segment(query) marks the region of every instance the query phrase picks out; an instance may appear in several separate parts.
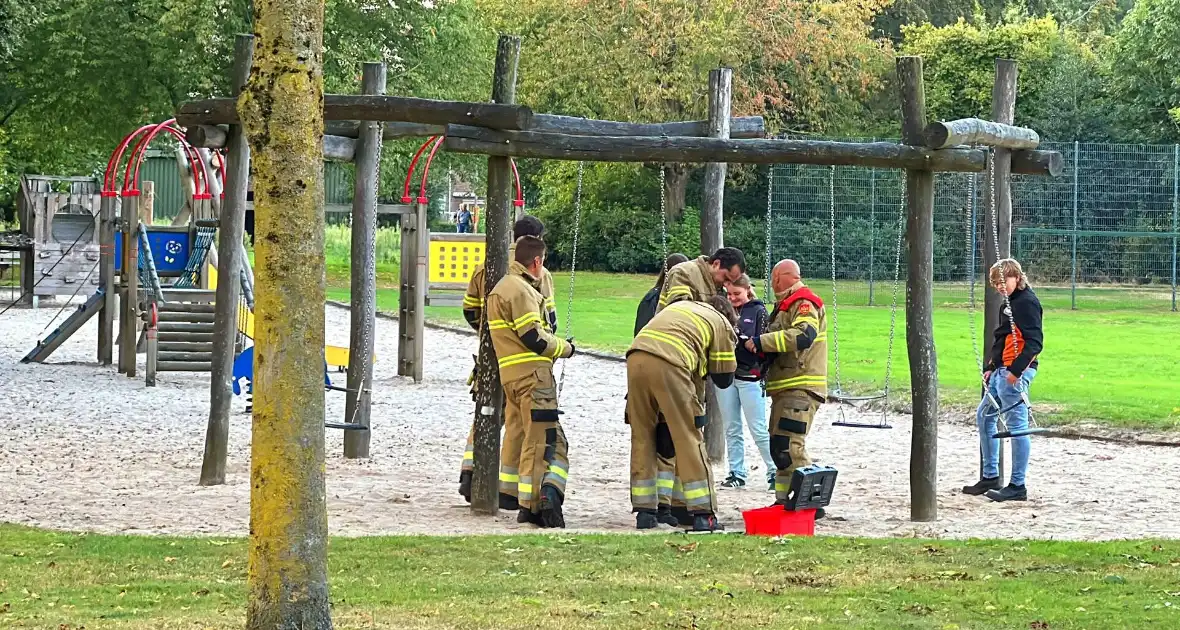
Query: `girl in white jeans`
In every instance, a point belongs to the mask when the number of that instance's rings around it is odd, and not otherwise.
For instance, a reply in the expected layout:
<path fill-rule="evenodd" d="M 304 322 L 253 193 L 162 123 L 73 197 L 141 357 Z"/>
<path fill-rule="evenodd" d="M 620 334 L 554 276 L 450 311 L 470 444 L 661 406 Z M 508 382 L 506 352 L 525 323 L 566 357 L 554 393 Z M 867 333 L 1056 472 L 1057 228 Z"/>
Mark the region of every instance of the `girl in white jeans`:
<path fill-rule="evenodd" d="M 729 476 L 720 486 L 728 488 L 740 488 L 746 485 L 748 474 L 745 463 L 745 447 L 742 416 L 764 462 L 769 489 L 773 491 L 776 468 L 769 449 L 769 429 L 765 394 L 758 358 L 746 350 L 743 343 L 739 343 L 736 350 L 738 365 L 733 386 L 725 389 L 714 389 L 726 428 L 727 453 L 730 470 Z M 750 338 L 763 334 L 768 323 L 768 315 L 764 304 L 756 298 L 749 277 L 744 274 L 727 288 L 728 297 L 739 317 L 738 332 L 744 338 Z"/>

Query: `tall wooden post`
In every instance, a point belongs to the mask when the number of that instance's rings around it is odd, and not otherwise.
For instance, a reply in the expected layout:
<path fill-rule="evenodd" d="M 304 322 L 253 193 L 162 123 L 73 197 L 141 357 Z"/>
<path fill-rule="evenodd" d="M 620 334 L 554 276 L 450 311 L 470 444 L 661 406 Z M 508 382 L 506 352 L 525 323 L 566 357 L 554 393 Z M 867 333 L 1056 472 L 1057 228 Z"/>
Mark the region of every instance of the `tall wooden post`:
<path fill-rule="evenodd" d="M 993 151 L 993 157 L 984 196 L 985 212 L 983 264 L 983 284 L 988 287 L 985 294 L 985 324 L 983 348 L 990 354 L 994 339 L 993 333 L 999 323 L 999 309 L 1003 299 L 990 285 L 988 278 L 991 267 L 996 261 L 997 248 L 1002 259 L 1010 256 L 1011 238 L 1012 203 L 1010 186 L 1011 150 L 997 147 Z M 1014 120 L 1018 72 L 1016 61 L 1007 59 L 995 59 L 995 79 L 992 95 L 992 121 L 1001 123 L 1012 124 Z M 995 236 L 998 232 L 998 246 Z"/>
<path fill-rule="evenodd" d="M 500 434 L 503 412 L 503 396 L 496 357 L 485 316 L 481 329 L 477 365 L 478 395 L 474 429 L 473 469 L 471 507 L 475 513 L 494 514 L 498 511 L 498 481 Z M 488 157 L 486 216 L 485 295 L 489 294 L 507 271 L 513 210 L 512 199 L 512 175 L 509 157 Z M 510 103 L 514 101 L 517 69 L 520 51 L 520 37 L 501 35 L 498 42 L 491 101 L 498 103 Z"/>
<path fill-rule="evenodd" d="M 371 397 L 376 306 L 375 242 L 377 225 L 376 214 L 383 124 L 378 122 L 361 122 L 355 153 L 356 172 L 351 222 L 351 308 L 350 349 L 344 422 L 370 426 Z M 386 70 L 384 63 L 365 63 L 362 70 L 361 93 L 368 95 L 385 94 Z M 351 459 L 369 457 L 370 430 L 344 431 L 344 457 Z"/>
<path fill-rule="evenodd" d="M 120 225 L 122 236 L 122 255 L 121 268 L 122 290 L 120 300 L 120 315 L 119 362 L 120 372 L 132 378 L 136 376 L 136 351 L 139 321 L 136 312 L 138 296 L 138 242 L 136 236 L 136 229 L 139 219 L 138 213 L 139 199 L 139 191 L 129 191 L 122 196 L 122 212 Z"/>
<path fill-rule="evenodd" d="M 1009 257 L 1011 250 L 1012 201 L 1010 184 L 1011 162 L 1012 158 L 1010 149 L 995 147 L 987 176 L 984 198 L 985 211 L 983 265 L 983 283 L 985 287 L 985 326 L 983 337 L 984 360 L 991 355 L 994 339 L 994 334 L 999 322 L 999 311 L 1003 298 L 991 285 L 988 279 L 992 265 L 997 261 L 997 249 L 1001 258 Z M 995 59 L 995 76 L 992 95 L 992 121 L 1013 125 L 1014 119 L 1018 73 L 1016 61 L 1008 59 Z M 1005 477 L 1005 442 L 1001 441 L 998 472 L 1001 480 Z"/>
<path fill-rule="evenodd" d="M 932 317 L 933 309 L 933 247 L 934 173 L 926 170 L 906 170 L 908 269 L 906 308 L 906 335 L 911 377 L 913 423 L 910 465 L 911 521 L 932 521 L 937 519 L 937 445 L 938 379 Z M 902 142 L 911 145 L 921 145 L 926 124 L 926 111 L 921 57 L 907 56 L 896 59 L 902 107 Z"/>
<path fill-rule="evenodd" d="M 97 346 L 98 362 L 102 365 L 111 365 L 113 361 L 114 335 L 114 323 L 117 306 L 117 299 L 114 280 L 115 256 L 114 241 L 117 227 L 116 212 L 118 198 L 114 192 L 105 192 L 101 198 L 99 228 L 99 276 L 100 286 L 104 292 L 102 307 L 99 313 L 98 342 Z"/>
<path fill-rule="evenodd" d="M 221 205 L 217 250 L 218 260 L 218 280 L 215 297 L 214 335 L 210 384 L 210 405 L 200 482 L 202 486 L 224 484 L 229 434 L 229 419 L 232 407 L 232 367 L 237 336 L 239 303 L 241 293 L 240 270 L 244 264 L 241 245 L 243 238 L 250 155 L 242 126 L 235 124 L 228 128 L 225 198 Z M 253 35 L 240 34 L 235 38 L 234 59 L 231 74 L 231 87 L 234 96 L 238 96 L 248 80 L 253 56 Z"/>
<path fill-rule="evenodd" d="M 332 627 L 327 568 L 327 515 L 325 489 L 324 369 L 325 311 L 323 120 L 323 48 L 324 0 L 254 0 L 254 28 L 258 37 L 250 78 L 237 106 L 251 148 L 256 224 L 257 316 L 255 322 L 254 387 L 251 462 L 250 532 L 247 578 L 247 630 L 287 629 L 328 630 Z"/>
<path fill-rule="evenodd" d="M 724 246 L 723 227 L 723 210 L 725 185 L 727 174 L 727 163 L 706 163 L 700 231 L 702 253 L 709 255 Z M 710 137 L 726 139 L 730 138 L 730 124 L 732 93 L 732 68 L 717 68 L 709 73 L 709 97 L 708 128 Z M 725 458 L 726 442 L 723 418 L 717 400 L 717 388 L 709 381 L 706 399 L 706 412 L 708 420 L 704 428 L 704 437 L 709 461 L 720 462 Z"/>

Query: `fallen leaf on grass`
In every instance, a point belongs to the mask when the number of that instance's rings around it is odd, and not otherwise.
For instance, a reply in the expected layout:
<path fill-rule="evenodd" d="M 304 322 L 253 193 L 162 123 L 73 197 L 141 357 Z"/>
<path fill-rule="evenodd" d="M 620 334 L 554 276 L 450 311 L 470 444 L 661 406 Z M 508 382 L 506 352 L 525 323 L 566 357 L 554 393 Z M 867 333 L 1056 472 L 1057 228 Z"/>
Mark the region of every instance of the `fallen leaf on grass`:
<path fill-rule="evenodd" d="M 9 602 L 5 602 L 2 604 L 0 604 L 0 613 L 6 613 L 10 611 L 11 609 L 11 605 Z"/>
<path fill-rule="evenodd" d="M 234 561 L 231 559 L 227 559 L 222 563 L 221 568 L 223 569 L 227 568 L 233 565 Z"/>
<path fill-rule="evenodd" d="M 176 561 L 178 559 L 175 557 L 165 557 L 164 560 L 165 563 L 171 563 Z"/>
<path fill-rule="evenodd" d="M 681 545 L 671 541 L 665 541 L 666 546 L 674 548 L 683 553 L 693 553 L 698 547 L 700 542 L 695 542 L 685 545 Z"/>
<path fill-rule="evenodd" d="M 1049 630 L 1050 626 L 1048 622 L 1042 621 L 1034 621 L 1029 623 L 1029 630 Z"/>

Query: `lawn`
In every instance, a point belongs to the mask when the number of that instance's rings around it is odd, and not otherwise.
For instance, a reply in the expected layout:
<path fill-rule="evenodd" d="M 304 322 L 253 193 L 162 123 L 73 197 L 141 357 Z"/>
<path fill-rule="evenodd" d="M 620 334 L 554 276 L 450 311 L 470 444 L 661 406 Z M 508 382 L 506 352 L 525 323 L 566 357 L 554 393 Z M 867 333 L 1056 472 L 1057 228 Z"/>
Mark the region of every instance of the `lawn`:
<path fill-rule="evenodd" d="M 331 595 L 336 628 L 755 628 L 1050 628 L 1177 627 L 1180 623 L 1180 547 L 1173 540 L 1099 543 L 767 538 L 736 536 L 691 537 L 672 533 L 646 536 L 599 535 L 333 538 L 330 544 Z M 112 628 L 117 629 L 240 628 L 245 613 L 245 540 L 65 534 L 0 525 L 0 625 L 10 628 Z"/>
<path fill-rule="evenodd" d="M 1169 311 L 1170 303 L 1155 293 L 1134 290 L 1079 289 L 1080 310 L 1070 310 L 1069 289 L 1038 289 L 1045 309 L 1046 347 L 1032 391 L 1041 424 L 1095 421 L 1125 428 L 1180 429 L 1180 315 Z M 650 276 L 578 272 L 572 319 L 572 335 L 588 347 L 619 353 L 631 342 L 636 305 L 654 281 Z M 839 326 L 840 372 L 843 389 L 866 391 L 883 387 L 889 335 L 888 291 L 878 285 L 875 306 L 839 306 L 836 319 Z M 966 286 L 940 285 L 935 292 L 935 334 L 941 390 L 946 403 L 971 406 L 978 398 L 978 375 L 969 330 Z M 899 309 L 894 351 L 894 386 L 909 390 L 903 304 Z M 397 269 L 385 264 L 379 270 L 378 309 L 397 313 Z M 349 300 L 347 264 L 329 264 L 329 299 Z M 458 307 L 427 307 L 429 320 L 466 326 Z M 568 303 L 568 274 L 558 272 L 555 276 L 560 324 L 563 334 Z M 843 282 L 837 287 L 848 302 L 866 303 L 866 286 Z M 817 292 L 824 297 L 831 295 L 830 282 L 814 282 Z M 834 384 L 836 373 L 834 355 L 829 366 L 829 381 Z M 976 316 L 977 328 L 983 330 L 982 310 Z"/>

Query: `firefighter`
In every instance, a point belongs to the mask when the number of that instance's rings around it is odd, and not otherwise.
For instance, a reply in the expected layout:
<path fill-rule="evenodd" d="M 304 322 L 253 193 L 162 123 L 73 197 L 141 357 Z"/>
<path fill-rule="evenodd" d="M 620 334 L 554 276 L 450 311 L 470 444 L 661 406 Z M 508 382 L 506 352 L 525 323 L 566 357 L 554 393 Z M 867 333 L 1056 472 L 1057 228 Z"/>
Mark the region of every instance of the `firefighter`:
<path fill-rule="evenodd" d="M 473 272 L 463 302 L 462 308 L 465 319 L 477 333 L 481 330 L 484 304 L 485 280 L 484 266 L 480 264 Z M 502 470 L 499 482 L 500 509 L 518 510 L 515 464 L 507 471 Z M 545 300 L 545 315 L 551 331 L 557 333 L 557 319 L 552 276 L 547 269 L 542 268 L 539 280 L 539 289 Z M 469 432 L 461 467 L 459 493 L 470 503 L 474 442 L 474 424 Z M 543 222 L 533 216 L 525 216 L 515 222 L 513 229 L 513 240 L 525 236 L 542 237 L 544 230 Z M 502 443 L 510 457 L 510 462 L 515 462 L 518 458 L 523 435 L 515 432 L 505 433 Z M 477 380 L 474 368 L 469 378 L 473 400 L 477 393 Z M 508 261 L 514 260 L 515 242 L 509 248 Z"/>
<path fill-rule="evenodd" d="M 572 356 L 575 350 L 572 340 L 563 340 L 553 335 L 544 323 L 545 299 L 539 290 L 546 248 L 543 240 L 535 235 L 518 238 L 510 270 L 488 296 L 486 303 L 487 322 L 498 361 L 500 377 L 505 396 L 505 432 L 523 434 L 523 443 L 515 460 L 506 443 L 501 455 L 501 479 L 507 471 L 516 470 L 517 497 L 519 509 L 518 522 L 529 522 L 546 527 L 565 527 L 562 506 L 568 470 L 567 443 L 560 423 L 556 386 L 553 374 L 553 360 Z"/>
<path fill-rule="evenodd" d="M 725 388 L 732 384 L 736 368 L 734 327 L 736 319 L 732 306 L 724 296 L 712 295 L 704 302 L 681 300 L 662 309 L 638 334 L 627 353 L 628 388 L 627 411 L 631 429 L 631 500 L 638 530 L 654 528 L 661 522 L 657 516 L 660 472 L 657 466 L 657 435 L 658 415 L 662 414 L 676 453 L 676 473 L 680 480 L 685 504 L 692 517 L 692 530 L 697 531 L 718 531 L 724 529 L 717 519 L 712 475 L 703 440 L 705 375 L 709 376 L 718 387 Z"/>
<path fill-rule="evenodd" d="M 656 312 L 671 304 L 681 300 L 706 301 L 710 296 L 722 293 L 728 284 L 737 280 L 745 272 L 746 266 L 743 252 L 739 249 L 725 247 L 719 249 L 711 256 L 701 256 L 696 259 L 676 265 L 669 270 L 662 288 Z"/>
<path fill-rule="evenodd" d="M 725 286 L 736 280 L 744 273 L 746 266 L 743 252 L 735 248 L 720 248 L 711 256 L 704 256 L 669 266 L 661 286 L 655 313 L 679 301 L 706 301 L 713 295 L 724 295 Z M 675 449 L 666 425 L 661 421 L 657 426 L 660 505 L 658 515 L 660 522 L 670 524 L 691 525 L 693 520 L 684 502 L 682 483 L 676 474 L 675 459 Z M 704 405 L 704 395 L 699 401 Z"/>
<path fill-rule="evenodd" d="M 803 283 L 798 263 L 788 259 L 776 264 L 771 275 L 776 302 L 766 333 L 746 341 L 746 349 L 761 354 L 771 363 L 766 378 L 766 389 L 772 400 L 770 422 L 770 450 L 777 469 L 775 481 L 776 503 L 786 504 L 792 476 L 796 468 L 811 465 L 804 443 L 819 405 L 826 400 L 827 356 L 826 313 L 822 300 Z M 816 518 L 823 518 L 823 508 L 816 511 Z"/>

